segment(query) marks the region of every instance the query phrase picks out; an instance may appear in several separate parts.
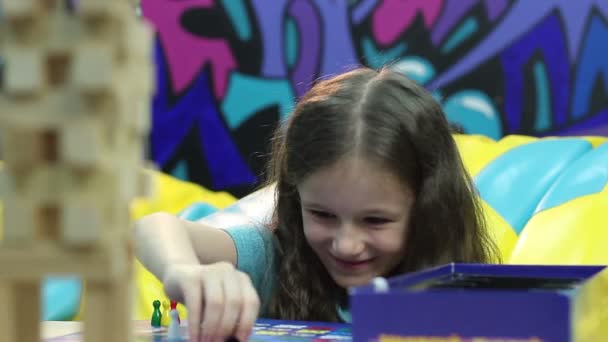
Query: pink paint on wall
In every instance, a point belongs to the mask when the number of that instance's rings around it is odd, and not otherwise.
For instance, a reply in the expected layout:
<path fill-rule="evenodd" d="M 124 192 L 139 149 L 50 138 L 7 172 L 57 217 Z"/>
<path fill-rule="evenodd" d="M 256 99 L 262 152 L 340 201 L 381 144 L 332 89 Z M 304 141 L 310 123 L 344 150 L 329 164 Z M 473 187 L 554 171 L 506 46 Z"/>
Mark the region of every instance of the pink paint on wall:
<path fill-rule="evenodd" d="M 224 39 L 207 39 L 193 35 L 182 28 L 179 21 L 183 12 L 188 9 L 198 7 L 204 8 L 214 6 L 214 0 L 183 0 L 179 1 L 163 0 L 142 0 L 141 5 L 143 15 L 151 21 L 157 32 L 164 51 L 170 72 L 171 82 L 174 91 L 178 93 L 184 90 L 200 72 L 201 67 L 208 63 L 210 63 L 215 94 L 218 98 L 222 98 L 226 92 L 229 75 L 236 65 L 228 44 Z"/>
<path fill-rule="evenodd" d="M 372 31 L 378 43 L 382 45 L 389 45 L 393 43 L 399 35 L 410 27 L 419 12 L 421 13 L 425 24 L 427 28 L 432 28 L 439 15 L 443 4 L 443 0 L 385 0 L 378 5 L 372 16 Z"/>

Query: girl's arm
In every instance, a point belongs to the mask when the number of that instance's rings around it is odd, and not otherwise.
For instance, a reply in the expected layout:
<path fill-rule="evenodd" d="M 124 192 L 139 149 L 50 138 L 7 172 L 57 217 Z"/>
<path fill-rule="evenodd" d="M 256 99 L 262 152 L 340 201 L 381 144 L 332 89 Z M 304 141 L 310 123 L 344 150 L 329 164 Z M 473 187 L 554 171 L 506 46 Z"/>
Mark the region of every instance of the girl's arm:
<path fill-rule="evenodd" d="M 165 213 L 155 213 L 144 217 L 135 223 L 135 231 L 136 251 L 140 262 L 159 279 L 163 281 L 168 265 L 189 264 L 195 265 L 204 264 L 210 264 L 223 261 L 236 265 L 236 251 L 233 241 L 227 233 L 214 227 L 194 222 L 183 220 L 173 215 Z"/>
<path fill-rule="evenodd" d="M 259 312 L 260 304 L 259 297 L 248 275 L 236 269 L 236 247 L 231 237 L 225 232 L 214 227 L 182 220 L 170 214 L 158 213 L 143 218 L 135 224 L 135 234 L 137 256 L 144 266 L 162 281 L 165 293 L 171 298 L 186 304 L 188 311 L 188 321 L 191 341 L 198 341 L 202 332 L 204 341 L 221 341 L 231 336 L 235 336 L 241 341 L 247 341 Z"/>

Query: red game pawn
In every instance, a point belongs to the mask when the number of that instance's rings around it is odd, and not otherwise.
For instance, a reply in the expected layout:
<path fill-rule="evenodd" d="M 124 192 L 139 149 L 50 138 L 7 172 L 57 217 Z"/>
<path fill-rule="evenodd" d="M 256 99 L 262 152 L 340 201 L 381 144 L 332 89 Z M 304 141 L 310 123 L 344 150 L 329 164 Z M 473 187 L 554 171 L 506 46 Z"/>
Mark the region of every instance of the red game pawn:
<path fill-rule="evenodd" d="M 177 302 L 172 300 L 170 302 L 170 310 L 176 310 L 177 313 Z M 177 317 L 178 323 L 181 323 L 181 318 L 180 320 L 179 314 Z"/>

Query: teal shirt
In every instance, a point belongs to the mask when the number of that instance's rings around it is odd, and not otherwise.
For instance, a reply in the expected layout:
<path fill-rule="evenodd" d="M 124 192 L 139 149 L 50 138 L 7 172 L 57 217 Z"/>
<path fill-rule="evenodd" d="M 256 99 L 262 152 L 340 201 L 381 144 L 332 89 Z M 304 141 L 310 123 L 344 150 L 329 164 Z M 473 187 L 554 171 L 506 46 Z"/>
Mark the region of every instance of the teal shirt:
<path fill-rule="evenodd" d="M 266 312 L 267 306 L 272 296 L 276 281 L 275 277 L 278 273 L 276 261 L 276 248 L 273 234 L 266 227 L 242 226 L 234 226 L 236 227 L 223 228 L 230 236 L 234 242 L 237 256 L 237 269 L 249 275 L 254 286 L 258 293 L 262 306 L 261 311 L 262 315 Z"/>
<path fill-rule="evenodd" d="M 276 283 L 276 276 L 278 273 L 278 267 L 276 259 L 276 241 L 271 231 L 264 227 L 242 226 L 234 226 L 236 227 L 223 228 L 230 236 L 234 242 L 237 255 L 237 269 L 249 275 L 262 303 L 261 313 L 262 317 L 267 311 L 267 306 L 272 296 Z M 345 322 L 350 323 L 351 319 L 349 311 L 338 308 L 338 312 L 341 319 Z"/>

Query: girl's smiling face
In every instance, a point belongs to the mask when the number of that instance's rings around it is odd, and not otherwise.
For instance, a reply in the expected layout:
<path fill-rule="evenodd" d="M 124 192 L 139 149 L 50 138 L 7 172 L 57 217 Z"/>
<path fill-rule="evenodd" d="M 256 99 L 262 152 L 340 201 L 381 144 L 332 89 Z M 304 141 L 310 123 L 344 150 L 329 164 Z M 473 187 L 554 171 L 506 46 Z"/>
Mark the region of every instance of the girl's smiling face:
<path fill-rule="evenodd" d="M 368 162 L 364 159 L 354 157 L 342 160 L 327 168 L 322 169 L 314 173 L 297 186 L 301 201 L 304 233 L 309 244 L 337 284 L 345 288 L 366 284 L 378 276 L 385 276 L 400 263 L 405 253 L 408 224 L 414 199 L 414 194 L 411 188 L 398 179 L 395 174 Z"/>

